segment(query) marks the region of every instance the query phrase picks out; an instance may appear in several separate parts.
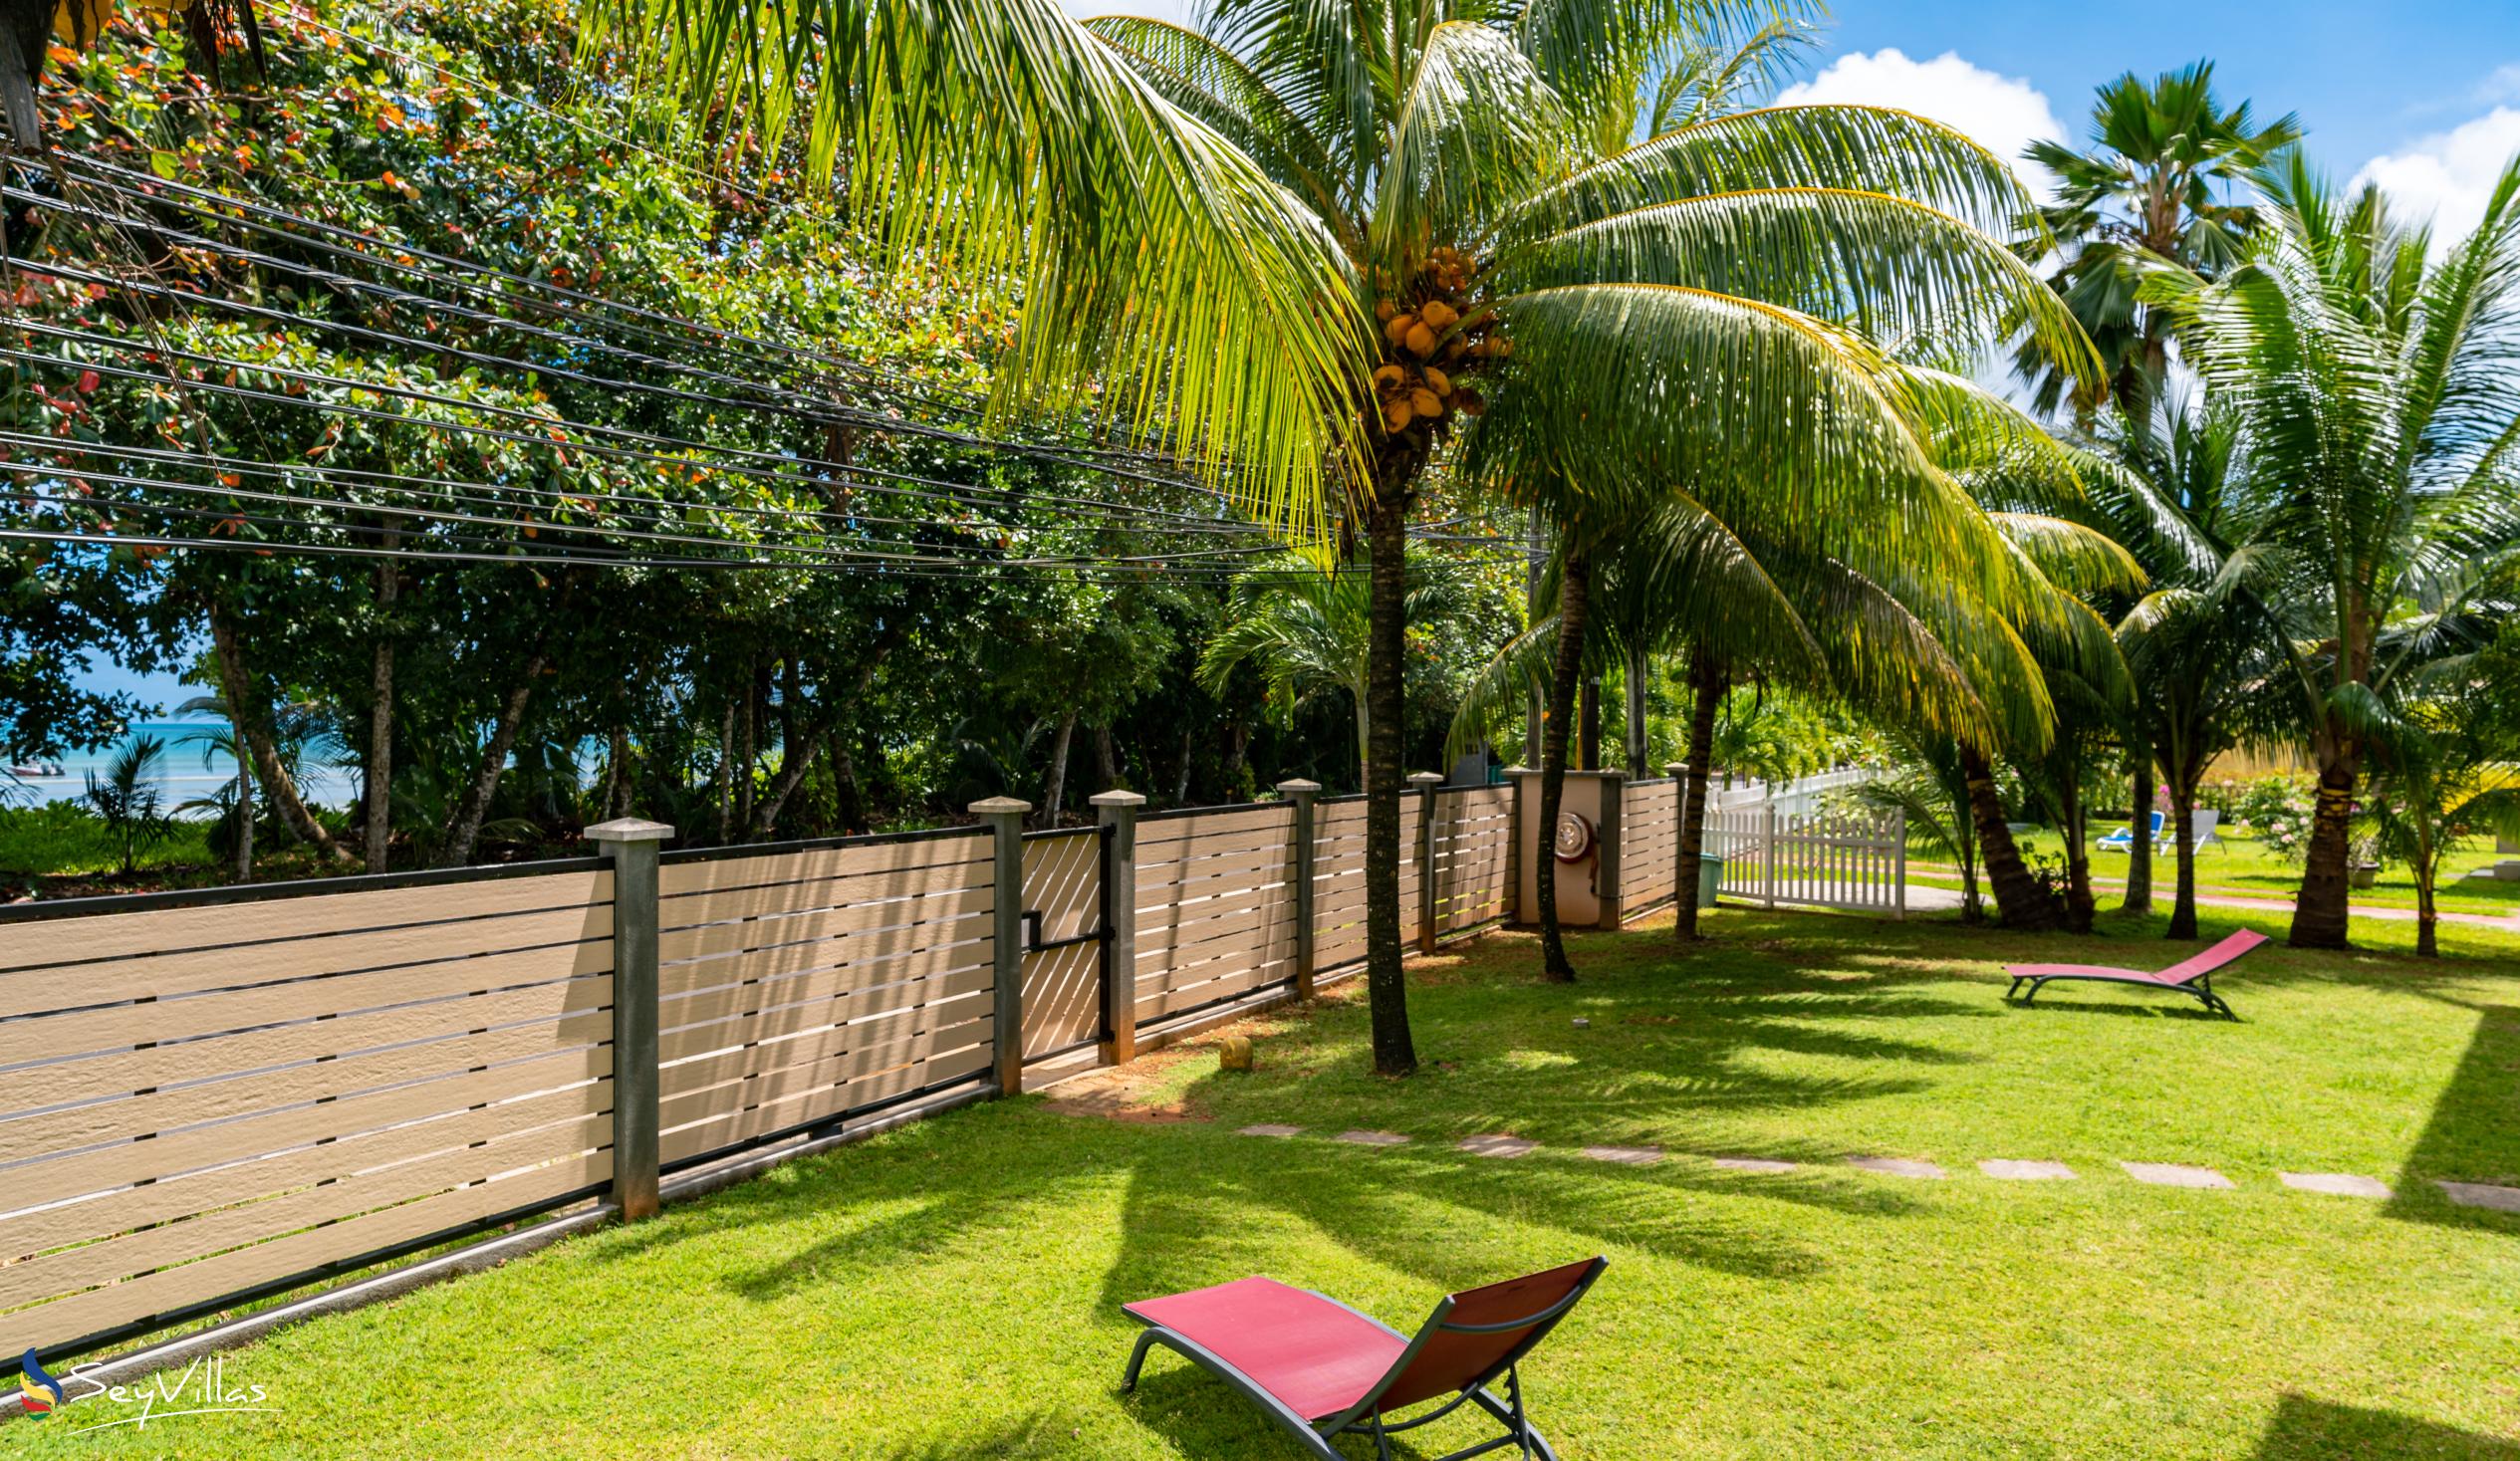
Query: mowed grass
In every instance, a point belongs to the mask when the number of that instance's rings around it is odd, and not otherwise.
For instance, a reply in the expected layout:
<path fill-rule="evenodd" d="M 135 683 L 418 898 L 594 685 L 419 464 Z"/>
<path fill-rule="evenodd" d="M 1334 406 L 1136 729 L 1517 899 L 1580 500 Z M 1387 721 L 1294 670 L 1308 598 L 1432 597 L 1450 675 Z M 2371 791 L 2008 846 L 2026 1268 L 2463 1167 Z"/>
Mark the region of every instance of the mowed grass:
<path fill-rule="evenodd" d="M 2520 1218 L 2449 1207 L 2430 1178 L 2520 1183 L 2520 939 L 2445 929 L 2451 960 L 2411 959 L 2406 926 L 2364 925 L 2372 950 L 2337 956 L 2264 949 L 2222 984 L 2243 1024 L 2131 991 L 2055 988 L 2030 1011 L 2003 1006 L 2000 959 L 2170 960 L 2153 920 L 2110 921 L 2100 941 L 1729 909 L 1709 919 L 1713 943 L 1677 957 L 1663 924 L 1574 938 L 1580 984 L 1541 984 L 1531 937 L 1500 933 L 1412 966 L 1411 1007 L 1425 1072 L 1399 1084 L 1368 1076 L 1361 990 L 1255 1022 L 1260 1071 L 1226 1077 L 1205 1048 L 1150 1061 L 1136 1096 L 1205 1118 L 1150 1124 L 1064 1113 L 1037 1096 L 967 1108 L 399 1302 L 296 1327 L 227 1359 L 229 1383 L 264 1383 L 278 1414 L 184 1417 L 73 1437 L 81 1413 L 0 1428 L 0 1447 L 30 1455 L 1292 1459 L 1299 1455 L 1217 1382 L 1161 1354 L 1137 1395 L 1114 1393 L 1134 1334 L 1122 1302 L 1265 1271 L 1412 1327 L 1440 1292 L 1599 1252 L 1612 1259 L 1604 1284 L 1524 1371 L 1537 1415 L 1567 1461 L 1687 1457 L 2520 1457 Z M 2118 1159 L 2205 1163 L 2236 1181 L 2233 1192 L 2140 1186 Z M 2372 1174 L 2397 1186 L 2388 1203 L 2287 1191 L 2279 1170 Z M 2069 1161 L 2077 1182 L 1996 1182 L 1973 1165 L 1995 1156 Z M 1953 1175 L 1933 1183 L 1848 1169 L 1851 1153 L 1929 1157 Z M 1467 1156 L 1449 1143 L 1493 1131 L 1546 1143 L 1515 1161 Z M 1588 1143 L 1660 1144 L 1673 1154 L 1641 1169 L 1581 1158 Z M 1731 1152 L 1803 1161 L 1788 1175 L 1737 1175 L 1704 1159 Z M 1375 1150 L 1325 1139 L 1348 1126 L 1408 1132 L 1409 1146 Z M 1431 1428 L 1420 1456 L 1475 1438 L 1458 1418 Z M 1310 1127 L 1291 1140 L 1236 1135 L 1260 1120 Z"/>
<path fill-rule="evenodd" d="M 2220 845 L 2198 850 L 2196 878 L 2201 896 L 2228 895 L 2291 900 L 2299 891 L 2303 867 L 2269 849 L 2251 832 L 2224 826 L 2219 830 Z M 2470 839 L 2460 851 L 2446 856 L 2434 890 L 2437 910 L 2491 916 L 2520 915 L 2520 880 L 2469 878 L 2467 873 L 2515 856 L 2497 852 L 2493 839 Z M 2126 827 L 2122 822 L 2093 822 L 2087 850 L 2102 906 L 2116 906 L 2131 860 L 2128 853 L 2098 847 L 2099 840 Z M 2418 902 L 2412 875 L 2402 863 L 2384 864 L 2371 888 L 2353 888 L 2349 899 L 2357 907 L 2414 910 Z M 2062 836 L 2043 827 L 2018 839 L 2025 855 L 2063 863 Z M 2155 901 L 2166 904 L 2176 889 L 2173 853 L 2164 848 L 2155 853 L 2152 876 Z M 1911 853 L 1911 872 L 1921 863 L 1937 868 L 1914 879 L 1935 886 L 1959 888 L 1956 871 L 1943 872 L 1950 864 L 1928 854 Z"/>

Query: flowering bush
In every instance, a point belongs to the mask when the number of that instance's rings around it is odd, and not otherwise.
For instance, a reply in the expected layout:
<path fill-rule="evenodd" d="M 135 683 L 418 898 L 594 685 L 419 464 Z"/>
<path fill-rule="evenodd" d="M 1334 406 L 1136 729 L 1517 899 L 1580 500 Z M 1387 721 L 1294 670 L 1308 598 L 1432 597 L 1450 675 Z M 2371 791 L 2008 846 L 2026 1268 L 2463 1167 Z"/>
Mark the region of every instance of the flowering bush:
<path fill-rule="evenodd" d="M 2243 785 L 2234 800 L 2233 811 L 2237 823 L 2254 831 L 2264 847 L 2287 859 L 2298 863 L 2306 856 L 2315 799 L 2315 783 L 2307 776 L 2277 774 L 2260 777 Z"/>

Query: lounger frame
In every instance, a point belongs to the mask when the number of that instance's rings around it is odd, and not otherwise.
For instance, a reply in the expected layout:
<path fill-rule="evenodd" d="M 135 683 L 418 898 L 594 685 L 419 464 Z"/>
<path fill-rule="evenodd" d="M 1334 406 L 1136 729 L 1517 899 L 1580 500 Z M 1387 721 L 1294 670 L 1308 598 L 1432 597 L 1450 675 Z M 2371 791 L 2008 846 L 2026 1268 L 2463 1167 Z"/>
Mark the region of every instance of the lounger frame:
<path fill-rule="evenodd" d="M 1526 1461 L 1559 1461 L 1555 1452 L 1528 1418 L 1519 1384 L 1518 1363 L 1589 1291 L 1607 1264 L 1596 1258 L 1571 1292 L 1533 1315 L 1494 1325 L 1451 1324 L 1452 1298 L 1443 1299 L 1413 1339 L 1372 1317 L 1314 1291 L 1303 1291 L 1369 1323 L 1406 1345 L 1380 1380 L 1346 1411 L 1320 1422 L 1299 1414 L 1216 1353 L 1170 1328 L 1150 1324 L 1135 1342 L 1121 1389 L 1124 1394 L 1135 1388 L 1146 1355 L 1157 1345 L 1174 1350 L 1224 1380 L 1275 1420 L 1317 1461 L 1350 1461 L 1331 1441 L 1342 1433 L 1373 1437 L 1378 1461 L 1392 1461 L 1389 1437 L 1431 1423 L 1467 1404 L 1476 1404 L 1505 1428 L 1503 1434 L 1427 1461 L 1462 1461 L 1513 1446 Z M 1429 1412 L 1399 1422 L 1386 1419 L 1379 1401 L 1408 1370 L 1420 1351 L 1441 1333 L 1500 1334 L 1527 1327 L 1532 1330 L 1486 1372 Z M 1501 1377 L 1504 1394 L 1490 1387 Z"/>
<path fill-rule="evenodd" d="M 2037 975 L 2015 974 L 2005 996 L 2009 1002 L 2026 982 L 2030 987 L 2028 994 L 2021 997 L 2021 1005 L 2030 1006 L 2045 983 L 2078 981 L 2119 984 L 2185 994 L 2200 1001 L 2209 1012 L 2216 1013 L 2237 1022 L 2238 1016 L 2211 988 L 2211 973 L 2204 973 L 2181 983 L 2168 983 L 2131 971 L 2124 974 L 2095 971 Z"/>

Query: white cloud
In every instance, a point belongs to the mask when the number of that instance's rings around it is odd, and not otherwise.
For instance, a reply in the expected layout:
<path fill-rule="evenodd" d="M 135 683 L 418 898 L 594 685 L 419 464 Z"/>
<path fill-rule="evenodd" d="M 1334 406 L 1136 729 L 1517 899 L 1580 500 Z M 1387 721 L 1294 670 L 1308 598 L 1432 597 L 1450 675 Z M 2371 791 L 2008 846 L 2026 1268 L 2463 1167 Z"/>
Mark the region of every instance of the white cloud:
<path fill-rule="evenodd" d="M 2499 107 L 2450 130 L 2419 138 L 2402 151 L 2375 157 L 2353 178 L 2354 186 L 2376 181 L 2391 197 L 2398 215 L 2410 219 L 2433 218 L 2436 243 L 2445 246 L 2471 233 L 2481 219 L 2493 186 L 2520 147 L 2520 109 Z"/>
<path fill-rule="evenodd" d="M 2066 131 L 2045 95 L 2024 80 L 2004 77 L 1976 66 L 1950 52 L 1926 61 L 1915 61 L 1893 47 L 1876 53 L 1843 55 L 1809 81 L 1790 86 L 1778 99 L 1781 104 L 1854 104 L 1893 107 L 1949 124 L 2012 164 L 2027 184 L 2045 192 L 2045 171 L 2022 159 L 2022 151 L 2033 139 L 2064 139 Z"/>
<path fill-rule="evenodd" d="M 2520 101 L 2520 62 L 2499 67 L 2476 89 L 2475 100 L 2487 104 Z"/>

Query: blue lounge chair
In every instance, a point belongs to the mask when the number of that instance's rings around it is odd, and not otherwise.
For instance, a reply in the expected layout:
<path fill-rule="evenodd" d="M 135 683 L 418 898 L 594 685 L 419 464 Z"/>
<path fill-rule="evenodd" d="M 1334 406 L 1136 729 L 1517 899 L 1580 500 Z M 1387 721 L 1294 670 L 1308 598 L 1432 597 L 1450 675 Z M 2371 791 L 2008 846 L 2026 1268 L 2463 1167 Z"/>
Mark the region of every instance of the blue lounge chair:
<path fill-rule="evenodd" d="M 2096 845 L 2101 850 L 2123 852 L 2130 852 L 2135 843 L 2134 827 L 2130 825 L 2100 839 Z M 2158 844 L 2165 826 L 2165 814 L 2159 811 L 2150 813 L 2150 825 L 2146 840 Z"/>

